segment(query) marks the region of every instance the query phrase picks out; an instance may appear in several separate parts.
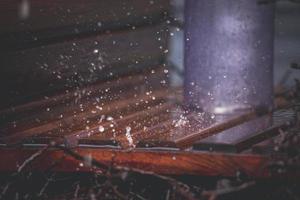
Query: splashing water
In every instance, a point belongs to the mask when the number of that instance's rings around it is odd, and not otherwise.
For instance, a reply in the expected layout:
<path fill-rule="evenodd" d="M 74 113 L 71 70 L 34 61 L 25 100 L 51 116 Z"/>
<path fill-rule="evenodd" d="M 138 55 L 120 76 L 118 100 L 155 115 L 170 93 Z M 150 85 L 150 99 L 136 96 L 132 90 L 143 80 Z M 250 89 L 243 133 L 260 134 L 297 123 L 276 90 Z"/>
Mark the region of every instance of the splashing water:
<path fill-rule="evenodd" d="M 131 135 L 131 127 L 126 127 L 126 137 L 128 141 L 130 147 L 135 147 L 134 142 L 133 144 L 133 139 Z"/>

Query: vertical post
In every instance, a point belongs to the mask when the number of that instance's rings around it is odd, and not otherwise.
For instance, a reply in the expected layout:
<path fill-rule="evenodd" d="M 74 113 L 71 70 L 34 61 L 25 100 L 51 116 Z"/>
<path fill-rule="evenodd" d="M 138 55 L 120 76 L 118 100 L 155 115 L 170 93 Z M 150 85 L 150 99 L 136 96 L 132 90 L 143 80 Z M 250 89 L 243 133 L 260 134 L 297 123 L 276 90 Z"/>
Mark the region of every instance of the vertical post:
<path fill-rule="evenodd" d="M 259 106 L 262 107 L 272 107 L 273 101 L 273 43 L 274 21 L 274 3 L 261 4 L 256 0 L 186 0 L 185 11 L 185 80 L 184 84 L 185 90 L 185 103 L 193 107 L 217 114 L 222 114 L 233 113 L 237 110 L 243 110 Z"/>

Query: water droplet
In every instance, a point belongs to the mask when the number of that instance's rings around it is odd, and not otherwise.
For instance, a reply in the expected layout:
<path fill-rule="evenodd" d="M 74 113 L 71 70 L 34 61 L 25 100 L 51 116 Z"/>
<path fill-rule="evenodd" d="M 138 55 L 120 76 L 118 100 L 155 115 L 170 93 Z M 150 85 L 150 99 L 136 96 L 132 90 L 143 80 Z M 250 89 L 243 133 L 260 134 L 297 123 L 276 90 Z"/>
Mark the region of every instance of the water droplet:
<path fill-rule="evenodd" d="M 99 126 L 98 130 L 100 131 L 98 132 L 102 132 L 101 133 L 105 131 L 105 128 L 103 126 Z"/>

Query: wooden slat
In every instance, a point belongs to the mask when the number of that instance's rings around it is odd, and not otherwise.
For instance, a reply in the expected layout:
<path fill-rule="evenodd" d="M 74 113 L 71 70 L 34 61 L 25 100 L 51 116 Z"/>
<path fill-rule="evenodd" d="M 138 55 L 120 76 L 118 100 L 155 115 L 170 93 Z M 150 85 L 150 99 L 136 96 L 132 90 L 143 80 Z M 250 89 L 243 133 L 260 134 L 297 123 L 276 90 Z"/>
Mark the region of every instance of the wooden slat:
<path fill-rule="evenodd" d="M 0 113 L 1 118 L 1 122 L 8 122 L 11 120 L 17 120 L 20 118 L 29 117 L 38 110 L 39 111 L 44 110 L 49 107 L 53 108 L 63 104 L 68 104 L 71 102 L 80 102 L 83 100 L 88 100 L 109 88 L 111 92 L 111 90 L 120 92 L 124 92 L 124 88 L 134 89 L 136 87 L 142 86 L 146 90 L 147 87 L 152 88 L 156 88 L 160 85 L 165 85 L 160 83 L 161 80 L 165 80 L 167 85 L 167 79 L 166 75 L 162 73 L 164 69 L 160 66 L 154 67 L 153 69 L 144 73 L 122 77 L 120 77 L 110 81 L 110 80 L 103 82 L 100 81 L 85 87 L 77 88 L 49 97 L 32 101 L 28 103 L 1 110 Z M 151 72 L 155 71 L 155 73 Z M 127 93 L 128 89 L 126 89 Z"/>
<path fill-rule="evenodd" d="M 114 106 L 113 103 L 107 107 L 110 108 L 106 114 L 104 108 L 102 112 L 101 111 L 100 122 L 98 118 L 94 121 L 91 119 L 88 120 L 91 121 L 87 124 L 77 126 L 77 128 L 73 129 L 68 132 L 63 134 L 63 137 L 67 139 L 66 143 L 74 143 L 72 144 L 67 144 L 70 146 L 77 146 L 78 141 L 90 141 L 91 144 L 100 142 L 105 143 L 105 141 L 115 141 L 120 142 L 116 139 L 116 135 L 120 133 L 122 129 L 129 125 L 128 121 L 131 117 L 130 113 L 138 114 L 142 111 L 145 116 L 148 108 L 152 108 L 156 105 L 165 101 L 158 96 L 156 100 L 148 99 L 144 97 L 146 96 L 141 96 L 138 101 L 133 101 L 133 99 L 125 100 L 121 102 L 116 102 Z M 42 134 L 38 137 L 52 137 L 59 136 L 58 134 L 54 134 L 52 130 L 50 134 Z M 107 132 L 102 132 L 99 128 L 101 125 Z M 108 120 L 107 117 L 111 118 L 113 120 Z M 163 96 L 167 93 L 163 92 Z M 87 130 L 86 127 L 90 127 Z M 137 105 L 136 103 L 140 103 Z M 102 120 L 102 116 L 104 117 Z M 114 131 L 112 130 L 117 129 Z M 122 118 L 119 117 L 122 116 Z"/>
<path fill-rule="evenodd" d="M 81 112 L 80 104 L 82 104 L 82 108 L 93 107 L 107 105 L 108 102 L 125 99 L 134 95 L 144 94 L 147 90 L 160 89 L 165 88 L 166 84 L 161 84 L 160 81 L 167 79 L 166 75 L 161 68 L 157 68 L 156 73 L 149 72 L 117 79 L 118 80 L 109 81 L 95 84 L 91 86 L 85 87 L 68 92 L 68 93 L 50 97 L 46 99 L 33 102 L 23 105 L 4 110 L 0 112 L 1 120 L 1 132 L 4 133 L 15 132 L 39 125 L 41 125 L 60 118 L 75 114 L 76 113 Z"/>
<path fill-rule="evenodd" d="M 52 121 L 18 132 L 6 141 L 14 141 L 18 139 L 25 139 L 24 142 L 29 143 L 47 143 L 56 138 L 64 138 L 65 142 L 73 147 L 79 144 L 90 145 L 97 145 L 112 144 L 119 145 L 123 148 L 130 148 L 134 146 L 141 147 L 181 147 L 177 142 L 186 137 L 190 137 L 190 135 L 199 134 L 204 138 L 214 134 L 223 136 L 222 142 L 212 142 L 208 139 L 204 139 L 201 143 L 197 143 L 193 145 L 195 149 L 202 150 L 211 150 L 212 145 L 214 150 L 228 150 L 234 152 L 239 152 L 248 148 L 252 145 L 277 134 L 279 128 L 285 128 L 289 126 L 285 123 L 266 129 L 270 118 L 266 116 L 248 122 L 247 120 L 251 119 L 262 114 L 258 112 L 230 117 L 226 120 L 216 121 L 219 116 L 211 115 L 207 113 L 196 113 L 189 111 L 189 113 L 178 105 L 172 103 L 168 103 L 170 93 L 165 90 L 158 91 L 153 90 L 152 94 L 144 94 L 130 98 L 124 98 L 108 103 L 100 113 L 93 113 L 94 105 L 91 108 L 84 106 L 86 110 L 74 117 L 72 112 L 63 119 Z M 133 142 L 131 146 L 126 135 L 126 127 L 130 127 L 130 132 Z M 99 122 L 102 116 L 111 116 L 115 120 Z M 216 132 L 228 128 L 227 122 L 231 128 L 234 124 L 238 126 L 220 133 Z M 103 132 L 99 130 L 100 125 L 104 128 Z M 246 123 L 240 125 L 244 120 Z M 133 92 L 129 96 L 137 93 Z M 85 121 L 89 121 L 88 125 Z"/>
<path fill-rule="evenodd" d="M 136 112 L 123 118 L 119 123 L 117 122 L 118 129 L 116 131 L 116 140 L 120 143 L 123 148 L 133 148 L 128 140 L 128 136 L 126 136 L 126 128 L 130 128 L 130 132 L 133 142 L 134 147 L 135 146 L 137 142 L 138 144 L 140 138 L 136 138 L 135 136 L 135 132 L 146 129 L 164 121 L 170 118 L 170 111 L 174 108 L 174 104 L 167 102 L 166 103 L 153 106 L 140 112 Z"/>
<path fill-rule="evenodd" d="M 204 130 L 209 127 L 213 126 L 215 122 L 211 117 L 211 115 L 207 113 L 202 113 L 200 116 L 196 113 L 185 114 L 185 110 L 180 106 L 171 111 L 173 113 L 172 117 L 168 120 L 164 122 L 158 124 L 152 127 L 146 131 L 141 131 L 136 134 L 140 141 L 138 146 L 153 147 L 178 147 L 175 141 L 179 139 L 177 138 L 182 138 L 188 135 Z"/>
<path fill-rule="evenodd" d="M 69 90 L 75 87 L 91 84 L 97 81 L 110 80 L 114 78 L 140 72 L 163 63 L 165 56 L 164 52 L 167 47 L 167 31 L 164 25 L 156 26 L 111 34 L 90 37 L 82 39 L 72 40 L 50 45 L 38 47 L 21 51 L 3 53 L 0 63 L 1 67 L 0 72 L 1 83 L 0 88 L 2 95 L 0 102 L 2 108 L 27 102 L 32 101 L 37 98 L 54 94 L 60 91 Z"/>
<path fill-rule="evenodd" d="M 10 143 L 22 140 L 22 139 L 30 137 L 44 134 L 59 135 L 70 133 L 81 128 L 81 130 L 85 128 L 94 122 L 101 120 L 102 115 L 115 117 L 124 114 L 128 112 L 134 112 L 152 105 L 151 102 L 162 102 L 166 94 L 166 91 L 159 91 L 154 93 L 150 96 L 145 94 L 125 100 L 121 101 L 116 101 L 103 107 L 103 111 L 97 111 L 93 105 L 91 108 L 87 108 L 82 112 L 80 112 L 74 115 L 66 116 L 61 119 L 52 121 L 48 123 L 33 127 L 33 128 L 26 129 L 8 136 L 4 140 Z M 87 123 L 88 120 L 91 123 Z M 155 99 L 152 98 L 154 95 Z"/>
<path fill-rule="evenodd" d="M 252 119 L 258 116 L 256 112 L 252 112 L 233 116 L 229 116 L 225 119 L 221 121 L 217 121 L 216 118 L 219 116 L 212 115 L 208 113 L 197 113 L 183 114 L 184 110 L 177 112 L 177 116 L 172 117 L 174 118 L 166 122 L 158 124 L 156 127 L 152 127 L 148 132 L 140 132 L 140 145 L 145 146 L 169 146 L 183 148 L 191 147 L 198 139 L 202 139 L 211 136 L 227 129 L 231 128 L 244 122 Z"/>
<path fill-rule="evenodd" d="M 169 113 L 165 113 L 165 109 L 173 108 L 171 107 L 175 106 L 171 103 L 166 102 L 161 104 L 156 105 L 147 108 L 141 111 L 134 112 L 131 114 L 116 119 L 112 122 L 105 122 L 101 124 L 97 125 L 90 129 L 96 133 L 89 137 L 79 138 L 78 141 L 79 145 L 82 144 L 88 145 L 99 144 L 99 140 L 101 142 L 109 140 L 114 141 L 119 144 L 123 148 L 129 148 L 133 147 L 129 145 L 126 136 L 126 127 L 130 127 L 132 133 L 138 130 L 142 129 L 146 126 L 151 126 L 162 121 L 163 120 L 169 117 Z M 101 125 L 104 130 L 100 132 L 98 127 Z M 137 142 L 133 136 L 133 145 Z M 110 125 L 113 124 L 113 127 Z"/>
<path fill-rule="evenodd" d="M 244 173 L 250 177 L 265 177 L 269 176 L 267 165 L 270 160 L 268 157 L 257 155 L 245 155 L 213 153 L 204 153 L 189 151 L 190 152 L 180 151 L 155 151 L 139 150 L 129 151 L 113 150 L 97 148 L 76 148 L 76 152 L 83 156 L 89 155 L 98 161 L 110 165 L 113 159 L 114 164 L 124 166 L 145 170 L 152 171 L 156 173 L 174 175 L 192 175 L 215 176 L 224 176 L 231 177 L 236 176 L 237 172 L 241 172 Z M 6 161 L 0 165 L 0 171 L 10 171 L 14 170 L 25 160 L 30 157 L 33 153 L 37 151 L 36 149 L 21 148 L 19 149 L 1 148 L 0 159 Z M 64 155 L 62 151 L 58 150 L 49 151 L 40 157 L 33 163 L 30 165 L 36 170 L 43 170 L 48 168 L 51 163 L 49 160 L 54 161 L 61 158 Z M 54 170 L 63 171 L 79 171 L 77 170 L 87 171 L 88 169 L 79 166 L 79 162 L 70 157 L 66 157 L 63 163 L 59 164 Z"/>

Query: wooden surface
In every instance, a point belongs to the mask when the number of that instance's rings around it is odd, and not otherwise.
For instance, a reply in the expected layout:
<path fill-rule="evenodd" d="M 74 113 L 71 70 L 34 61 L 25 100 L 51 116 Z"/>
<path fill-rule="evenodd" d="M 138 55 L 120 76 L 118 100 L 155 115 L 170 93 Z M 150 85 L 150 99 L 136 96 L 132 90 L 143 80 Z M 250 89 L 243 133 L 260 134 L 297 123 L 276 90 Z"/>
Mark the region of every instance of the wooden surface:
<path fill-rule="evenodd" d="M 156 150 L 141 150 L 125 151 L 96 148 L 77 148 L 76 152 L 83 156 L 90 156 L 101 163 L 109 165 L 114 160 L 114 165 L 126 166 L 130 168 L 136 168 L 162 174 L 177 175 L 193 175 L 216 176 L 236 176 L 239 172 L 252 177 L 260 178 L 269 176 L 267 165 L 270 159 L 266 157 L 258 155 L 244 155 L 213 153 L 176 151 Z M 56 166 L 55 170 L 62 171 L 76 171 L 80 170 L 85 171 L 91 170 L 92 169 L 80 166 L 80 162 L 69 156 L 66 156 L 64 154 L 61 150 L 49 150 L 32 163 L 28 169 L 43 170 L 47 169 L 52 164 L 64 156 L 64 160 Z M 0 166 L 0 171 L 9 171 L 14 170 L 34 153 L 37 152 L 37 149 L 19 148 L 20 149 L 0 148 L 0 159 L 5 160 Z"/>
<path fill-rule="evenodd" d="M 31 101 L 37 98 L 54 94 L 60 91 L 68 90 L 72 88 L 90 84 L 97 81 L 113 79 L 113 78 L 135 73 L 154 67 L 162 63 L 166 55 L 164 52 L 167 47 L 167 31 L 161 23 L 160 25 L 147 27 L 129 31 L 122 31 L 112 34 L 108 34 L 78 39 L 64 41 L 60 43 L 37 47 L 20 51 L 6 52 L 2 54 L 0 62 L 1 66 L 0 73 L 0 88 L 2 95 L 0 102 L 1 108 L 9 106 Z"/>
<path fill-rule="evenodd" d="M 42 100 L 0 111 L 1 116 L 0 141 L 5 144 L 48 144 L 53 140 L 62 142 L 69 146 L 75 147 L 79 145 L 113 145 L 124 149 L 152 147 L 159 148 L 192 148 L 200 150 L 218 150 L 234 149 L 233 153 L 248 149 L 253 145 L 278 134 L 278 129 L 287 127 L 286 122 L 269 128 L 270 116 L 259 117 L 257 111 L 226 117 L 185 109 L 181 103 L 181 89 L 172 88 L 168 87 L 168 71 L 165 65 L 147 71 L 141 74 L 126 76 L 112 81 L 100 82 L 95 84 Z"/>
<path fill-rule="evenodd" d="M 83 131 L 88 132 L 87 127 L 93 128 L 94 125 L 99 129 L 100 125 L 105 126 L 106 118 L 118 118 L 121 116 L 125 117 L 131 113 L 145 110 L 156 105 L 160 105 L 168 97 L 166 96 L 167 89 L 160 91 L 160 89 L 166 88 L 167 78 L 162 68 L 158 68 L 156 73 L 154 69 L 141 75 L 129 76 L 104 83 L 82 88 L 78 91 L 72 91 L 64 97 L 59 96 L 58 102 L 47 100 L 43 100 L 44 103 L 32 103 L 27 106 L 18 107 L 10 111 L 6 110 L 2 111 L 3 115 L 1 117 L 2 126 L 1 130 L 2 136 L 11 140 L 18 140 L 36 135 L 52 135 L 53 137 L 62 136 Z M 149 95 L 145 94 L 150 91 L 154 93 Z M 54 95 L 53 99 L 57 99 Z"/>
<path fill-rule="evenodd" d="M 166 23 L 170 7 L 169 0 L 155 1 L 143 0 L 139 1 L 129 0 L 117 0 L 109 2 L 102 0 L 92 0 L 84 1 L 80 0 L 70 1 L 55 0 L 48 2 L 36 0 L 5 0 L 0 2 L 0 66 L 0 89 L 2 98 L 0 100 L 0 109 L 32 101 L 42 97 L 56 94 L 63 91 L 93 83 L 100 80 L 106 80 L 138 72 L 162 64 L 165 58 L 167 47 L 168 29 Z M 29 15 L 24 18 L 22 10 Z"/>
<path fill-rule="evenodd" d="M 281 129 L 283 131 L 291 127 L 295 120 L 290 118 L 286 119 L 282 119 L 278 122 L 274 122 L 274 116 L 264 116 L 249 121 L 236 126 L 204 139 L 197 142 L 193 145 L 194 148 L 200 150 L 204 150 L 228 152 L 240 152 L 251 147 L 253 145 L 255 145 L 263 141 L 268 140 L 273 137 L 279 134 Z"/>
<path fill-rule="evenodd" d="M 249 153 L 230 153 L 220 152 L 198 151 L 196 140 L 189 144 L 188 150 L 180 150 L 181 145 L 177 143 L 190 135 L 198 135 L 196 139 L 203 139 L 219 132 L 215 132 L 235 125 L 239 127 L 241 123 L 253 118 L 245 118 L 241 121 L 236 121 L 237 116 L 230 117 L 225 120 L 217 121 L 218 117 L 208 113 L 199 112 L 188 110 L 182 105 L 182 90 L 178 88 L 173 88 L 168 85 L 168 78 L 169 74 L 167 66 L 159 66 L 135 75 L 128 75 L 112 80 L 101 82 L 43 99 L 0 111 L 1 120 L 0 133 L 0 159 L 5 160 L 0 166 L 0 171 L 14 170 L 26 159 L 40 148 L 52 142 L 69 147 L 76 151 L 83 156 L 90 155 L 97 160 L 105 164 L 109 164 L 113 161 L 118 165 L 153 171 L 159 173 L 178 175 L 183 174 L 193 174 L 209 176 L 233 176 L 241 172 L 253 177 L 269 177 L 267 166 L 272 159 L 264 154 L 253 154 L 248 150 L 266 137 L 277 135 L 275 129 L 266 129 L 263 123 L 259 128 L 264 129 L 260 132 L 245 132 L 244 136 L 237 143 L 233 142 L 229 145 L 244 149 Z M 39 158 L 32 166 L 36 170 L 46 169 L 54 161 L 64 156 L 63 151 L 51 149 Z M 60 171 L 89 170 L 80 166 L 79 162 L 67 155 L 64 161 L 55 169 Z M 230 133 L 229 128 L 228 137 L 239 132 Z M 232 124 L 232 120 L 239 123 Z M 229 126 L 225 124 L 229 122 Z"/>

